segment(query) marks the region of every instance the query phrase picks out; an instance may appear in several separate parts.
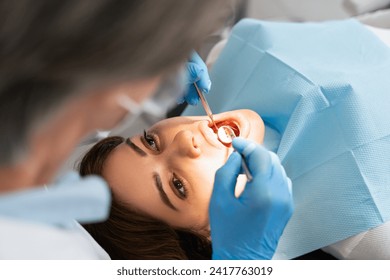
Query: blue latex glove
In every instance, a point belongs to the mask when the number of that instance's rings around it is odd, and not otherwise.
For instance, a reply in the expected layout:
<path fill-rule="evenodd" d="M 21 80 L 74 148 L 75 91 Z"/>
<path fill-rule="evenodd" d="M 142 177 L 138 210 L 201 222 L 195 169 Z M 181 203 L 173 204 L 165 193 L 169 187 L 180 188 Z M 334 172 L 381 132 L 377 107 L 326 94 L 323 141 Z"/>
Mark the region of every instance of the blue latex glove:
<path fill-rule="evenodd" d="M 212 195 L 209 208 L 213 254 L 213 259 L 271 259 L 277 247 L 279 239 L 293 211 L 293 205 L 291 189 L 291 181 L 287 176 L 276 154 L 268 151 L 262 146 L 251 141 L 240 138 L 234 138 L 233 146 L 236 150 L 229 158 L 225 165 L 217 171 Z M 253 177 L 252 181 L 247 183 L 243 192 L 237 199 L 234 194 L 237 176 L 241 173 L 241 158 L 240 154 L 244 155 L 249 169 Z"/>
<path fill-rule="evenodd" d="M 211 87 L 211 82 L 206 65 L 200 56 L 194 51 L 189 61 L 188 61 L 186 66 L 188 75 L 188 80 L 187 80 L 189 88 L 183 98 L 180 102 L 184 102 L 185 101 L 191 105 L 197 105 L 199 101 L 199 97 L 193 83 L 196 83 L 199 89 L 204 93 L 208 93 Z"/>

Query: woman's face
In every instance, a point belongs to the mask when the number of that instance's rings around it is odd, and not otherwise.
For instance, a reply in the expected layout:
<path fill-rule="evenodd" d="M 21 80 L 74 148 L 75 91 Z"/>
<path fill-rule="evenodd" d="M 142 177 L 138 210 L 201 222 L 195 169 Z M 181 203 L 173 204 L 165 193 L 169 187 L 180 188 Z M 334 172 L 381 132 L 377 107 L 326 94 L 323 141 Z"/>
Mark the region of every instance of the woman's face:
<path fill-rule="evenodd" d="M 115 196 L 121 201 L 140 211 L 162 220 L 175 227 L 188 228 L 199 231 L 208 228 L 208 206 L 212 191 L 215 173 L 226 161 L 234 148 L 224 146 L 217 138 L 207 117 L 179 117 L 167 119 L 157 123 L 149 129 L 142 135 L 131 137 L 114 149 L 105 163 L 102 175 L 107 181 L 111 187 Z M 217 126 L 224 124 L 235 124 L 239 129 L 241 137 L 254 140 L 261 144 L 264 134 L 264 126 L 262 120 L 255 112 L 247 110 L 237 110 L 214 115 Z"/>

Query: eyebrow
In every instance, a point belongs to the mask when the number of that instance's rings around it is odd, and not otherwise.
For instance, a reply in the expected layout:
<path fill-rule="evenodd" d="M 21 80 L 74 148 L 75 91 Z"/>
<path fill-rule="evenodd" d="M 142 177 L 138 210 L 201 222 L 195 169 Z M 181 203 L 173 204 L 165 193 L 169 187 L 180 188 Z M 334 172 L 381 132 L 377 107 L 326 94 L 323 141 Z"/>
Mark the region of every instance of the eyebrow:
<path fill-rule="evenodd" d="M 153 178 L 155 183 L 155 185 L 159 192 L 160 197 L 164 204 L 165 204 L 170 208 L 176 211 L 178 211 L 178 209 L 172 204 L 163 188 L 162 181 L 160 176 L 158 173 L 154 172 L 153 174 Z M 126 138 L 126 144 L 130 147 L 137 153 L 141 156 L 144 157 L 148 155 L 147 153 L 134 143 L 132 142 L 130 138 Z"/>
<path fill-rule="evenodd" d="M 154 172 L 153 175 L 154 181 L 157 189 L 158 189 L 160 196 L 161 200 L 170 208 L 176 211 L 178 211 L 178 209 L 172 204 L 163 188 L 162 183 L 162 181 L 160 176 L 158 173 Z"/>
<path fill-rule="evenodd" d="M 130 147 L 137 153 L 141 156 L 143 157 L 147 156 L 147 153 L 144 151 L 138 146 L 131 141 L 130 138 L 127 138 L 126 140 L 126 144 Z"/>

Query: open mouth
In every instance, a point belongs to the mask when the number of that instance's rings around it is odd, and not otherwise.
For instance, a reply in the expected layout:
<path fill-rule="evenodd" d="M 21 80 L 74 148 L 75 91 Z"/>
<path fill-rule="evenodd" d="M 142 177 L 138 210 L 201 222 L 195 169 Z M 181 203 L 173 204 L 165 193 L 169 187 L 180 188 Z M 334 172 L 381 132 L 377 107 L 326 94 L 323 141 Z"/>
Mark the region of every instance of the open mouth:
<path fill-rule="evenodd" d="M 240 130 L 238 124 L 236 122 L 228 120 L 224 121 L 218 122 L 216 122 L 216 125 L 219 129 L 222 126 L 227 126 L 231 128 L 233 130 L 236 137 L 240 136 Z M 213 127 L 211 123 L 210 126 L 213 129 L 214 133 L 217 133 L 214 126 Z"/>
<path fill-rule="evenodd" d="M 218 132 L 215 127 L 211 124 L 210 128 L 212 129 L 214 133 L 218 135 L 218 139 L 223 145 L 227 147 L 231 147 L 232 138 L 236 137 L 240 136 L 240 131 L 239 127 L 236 122 L 228 120 L 224 120 L 226 121 L 217 122 L 215 123 L 218 129 Z M 230 136 L 232 135 L 224 135 L 224 131 L 222 129 L 222 135 L 219 128 L 223 129 L 221 128 L 226 127 L 231 129 L 229 131 L 234 133 L 233 137 Z"/>

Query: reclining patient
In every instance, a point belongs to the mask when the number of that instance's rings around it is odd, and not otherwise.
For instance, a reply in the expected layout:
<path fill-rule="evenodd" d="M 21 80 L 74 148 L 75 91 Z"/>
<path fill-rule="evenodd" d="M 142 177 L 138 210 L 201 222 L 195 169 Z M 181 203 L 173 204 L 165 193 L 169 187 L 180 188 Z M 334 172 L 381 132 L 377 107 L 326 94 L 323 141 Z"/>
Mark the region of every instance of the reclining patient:
<path fill-rule="evenodd" d="M 293 184 L 295 210 L 280 240 L 274 259 L 290 259 L 324 247 L 339 258 L 390 258 L 390 157 L 390 125 L 390 86 L 388 79 L 390 72 L 390 49 L 362 25 L 353 20 L 318 23 L 282 23 L 245 20 L 236 25 L 227 43 L 211 71 L 212 91 L 208 100 L 214 112 L 227 112 L 218 116 L 222 122 L 241 115 L 229 111 L 239 109 L 250 109 L 260 115 L 264 124 L 264 145 L 277 154 Z M 179 141 L 184 138 L 191 139 L 191 133 L 180 133 L 183 121 L 189 127 L 194 124 L 185 118 L 164 121 L 168 131 L 177 131 L 169 138 L 171 146 L 153 135 L 153 129 L 130 141 L 120 138 L 107 139 L 100 143 L 85 157 L 81 166 L 81 174 L 99 173 L 109 181 L 116 199 L 110 219 L 107 223 L 88 227 L 93 236 L 114 258 L 124 251 L 128 243 L 140 245 L 137 255 L 120 254 L 118 258 L 210 258 L 207 217 L 207 207 L 215 171 L 227 157 L 217 147 L 202 154 L 203 162 L 187 168 L 181 157 L 187 156 L 194 163 L 202 148 L 195 136 L 193 141 Z M 203 108 L 188 108 L 183 115 L 203 115 Z M 250 119 L 258 120 L 259 135 L 256 141 L 262 141 L 263 129 L 259 118 L 250 112 Z M 168 149 L 162 162 L 157 149 Z M 189 178 L 181 173 L 188 169 L 197 176 Z M 240 134 L 245 137 L 247 132 L 240 126 Z M 126 154 L 132 155 L 137 161 L 130 161 Z M 138 218 L 146 212 L 150 218 Z M 129 217 L 138 219 L 129 223 Z M 237 118 L 237 126 L 243 125 Z"/>
<path fill-rule="evenodd" d="M 130 138 L 110 137 L 96 144 L 85 156 L 80 164 L 81 175 L 96 174 L 103 176 L 112 189 L 114 202 L 109 220 L 103 223 L 85 226 L 91 234 L 113 259 L 161 259 L 210 258 L 210 237 L 208 215 L 208 206 L 211 196 L 215 172 L 225 163 L 233 148 L 220 142 L 208 119 L 204 117 L 177 117 L 161 121 L 149 128 L 144 133 Z M 214 115 L 217 126 L 228 125 L 234 129 L 236 135 L 262 143 L 264 133 L 264 125 L 258 114 L 249 110 L 237 110 Z M 237 196 L 240 190 L 237 186 Z"/>

